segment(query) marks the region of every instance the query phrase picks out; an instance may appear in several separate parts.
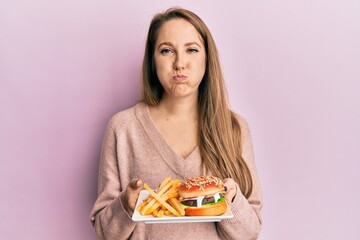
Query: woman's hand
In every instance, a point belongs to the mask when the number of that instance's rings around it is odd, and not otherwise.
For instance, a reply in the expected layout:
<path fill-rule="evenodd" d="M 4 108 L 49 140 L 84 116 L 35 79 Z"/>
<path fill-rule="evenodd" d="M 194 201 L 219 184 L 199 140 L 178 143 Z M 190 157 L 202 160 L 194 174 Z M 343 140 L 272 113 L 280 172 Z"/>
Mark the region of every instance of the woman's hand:
<path fill-rule="evenodd" d="M 121 200 L 124 208 L 130 217 L 132 217 L 135 207 L 137 199 L 142 188 L 143 184 L 143 183 L 141 180 L 137 179 L 132 179 L 125 189 L 121 194 Z"/>
<path fill-rule="evenodd" d="M 224 182 L 225 194 L 225 198 L 227 202 L 227 203 L 231 204 L 237 193 L 237 189 L 235 181 L 231 178 L 227 178 L 222 182 Z"/>

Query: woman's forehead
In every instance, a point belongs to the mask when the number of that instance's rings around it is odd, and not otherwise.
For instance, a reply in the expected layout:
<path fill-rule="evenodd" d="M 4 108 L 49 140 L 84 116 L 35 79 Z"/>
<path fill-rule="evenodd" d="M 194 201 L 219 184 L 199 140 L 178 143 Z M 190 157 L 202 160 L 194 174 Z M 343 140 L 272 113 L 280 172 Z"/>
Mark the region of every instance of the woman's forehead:
<path fill-rule="evenodd" d="M 173 19 L 163 23 L 159 30 L 157 34 L 156 45 L 157 46 L 164 42 L 168 43 L 172 43 L 174 45 L 183 45 L 188 43 L 195 42 L 193 43 L 203 44 L 203 40 L 201 36 L 194 26 L 189 22 L 183 19 L 179 18 L 180 19 Z"/>

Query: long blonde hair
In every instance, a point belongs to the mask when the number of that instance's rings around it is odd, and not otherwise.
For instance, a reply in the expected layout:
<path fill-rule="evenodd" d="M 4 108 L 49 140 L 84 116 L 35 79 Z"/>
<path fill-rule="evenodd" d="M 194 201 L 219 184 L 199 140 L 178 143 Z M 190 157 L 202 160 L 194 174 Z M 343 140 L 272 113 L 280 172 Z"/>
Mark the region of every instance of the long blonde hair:
<path fill-rule="evenodd" d="M 190 11 L 179 8 L 171 8 L 165 12 L 155 15 L 151 22 L 147 37 L 142 68 L 142 93 L 143 101 L 150 105 L 158 105 L 163 95 L 164 90 L 157 76 L 154 57 L 154 50 L 158 31 L 162 24 L 172 19 L 180 18 L 186 20 L 192 24 L 202 37 L 206 51 L 206 70 L 203 78 L 199 86 L 198 102 L 199 120 L 199 147 L 202 158 L 202 162 L 206 168 L 215 175 L 222 178 L 233 178 L 239 185 L 242 192 L 247 199 L 252 191 L 252 178 L 248 167 L 241 155 L 242 151 L 241 146 L 241 129 L 236 116 L 229 108 L 223 76 L 215 43 L 208 28 L 205 24 L 197 15 Z"/>

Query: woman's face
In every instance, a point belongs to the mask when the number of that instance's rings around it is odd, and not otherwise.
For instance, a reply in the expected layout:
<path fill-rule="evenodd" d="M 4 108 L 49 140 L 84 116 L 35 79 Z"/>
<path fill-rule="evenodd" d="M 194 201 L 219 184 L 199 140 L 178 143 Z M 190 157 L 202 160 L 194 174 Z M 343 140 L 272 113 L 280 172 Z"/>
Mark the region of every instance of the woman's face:
<path fill-rule="evenodd" d="M 198 93 L 198 87 L 204 75 L 206 66 L 206 53 L 202 38 L 192 24 L 183 19 L 174 19 L 168 21 L 161 26 L 158 32 L 154 55 L 157 75 L 162 85 L 165 90 L 164 97 L 183 97 L 192 96 L 196 97 Z"/>

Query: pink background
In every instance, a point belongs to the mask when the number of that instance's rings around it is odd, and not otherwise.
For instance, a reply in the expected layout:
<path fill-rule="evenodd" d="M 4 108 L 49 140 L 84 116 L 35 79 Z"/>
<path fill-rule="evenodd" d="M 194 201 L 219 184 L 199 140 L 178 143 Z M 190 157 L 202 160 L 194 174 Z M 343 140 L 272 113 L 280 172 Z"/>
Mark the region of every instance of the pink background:
<path fill-rule="evenodd" d="M 0 4 L 0 227 L 1 239 L 60 240 L 96 239 L 88 217 L 96 196 L 97 170 L 101 142 L 106 124 L 111 115 L 132 105 L 138 100 L 140 66 L 147 27 L 153 14 L 174 5 L 181 5 L 198 13 L 211 29 L 219 49 L 232 108 L 247 118 L 252 130 L 256 159 L 264 193 L 263 226 L 260 239 L 360 239 L 359 221 L 360 201 L 360 2 L 356 0 L 248 1 L 162 1 L 86 1 L 77 0 L 49 1 L 2 0 Z"/>

